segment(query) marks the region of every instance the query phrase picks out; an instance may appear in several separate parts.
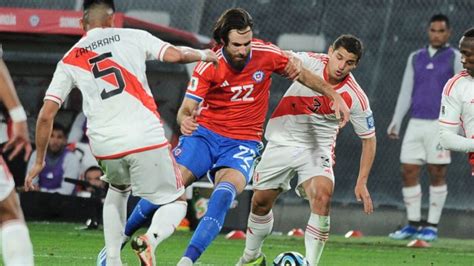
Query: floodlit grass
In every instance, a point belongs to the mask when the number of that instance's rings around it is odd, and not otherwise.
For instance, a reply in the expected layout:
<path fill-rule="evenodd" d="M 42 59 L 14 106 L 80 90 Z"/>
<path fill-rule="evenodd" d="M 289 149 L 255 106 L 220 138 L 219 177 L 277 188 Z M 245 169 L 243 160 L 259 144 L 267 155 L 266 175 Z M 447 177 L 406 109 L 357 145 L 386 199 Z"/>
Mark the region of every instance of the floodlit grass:
<path fill-rule="evenodd" d="M 405 247 L 408 241 L 397 241 L 391 240 L 386 237 L 365 237 L 358 239 L 346 239 L 342 236 L 331 235 L 322 257 L 320 265 L 441 265 L 474 265 L 474 240 L 441 239 L 433 243 L 431 248 L 417 249 Z M 29 223 L 30 233 L 34 247 L 36 265 L 95 265 L 96 257 L 104 244 L 102 230 L 76 230 L 82 225 L 61 223 Z M 197 265 L 235 265 L 244 247 L 244 240 L 226 240 L 223 235 L 220 235 L 198 261 Z M 157 251 L 157 265 L 175 265 L 184 251 L 191 236 L 191 232 L 177 232 L 160 246 Z M 271 236 L 265 241 L 264 250 L 269 262 L 277 255 L 284 251 L 297 251 L 304 254 L 304 240 L 300 238 L 294 238 L 282 236 Z M 137 259 L 128 244 L 122 254 L 122 261 L 129 265 L 138 265 Z"/>

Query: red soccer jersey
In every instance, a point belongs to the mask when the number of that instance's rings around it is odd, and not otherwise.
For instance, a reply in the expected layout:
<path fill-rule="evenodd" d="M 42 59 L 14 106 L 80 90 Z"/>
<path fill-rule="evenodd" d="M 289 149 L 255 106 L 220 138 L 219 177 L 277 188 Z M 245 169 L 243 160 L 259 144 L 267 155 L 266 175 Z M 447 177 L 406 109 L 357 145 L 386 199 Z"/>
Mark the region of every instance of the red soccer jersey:
<path fill-rule="evenodd" d="M 211 63 L 200 62 L 195 68 L 185 96 L 201 103 L 201 107 L 197 120 L 199 124 L 223 136 L 235 139 L 260 141 L 262 137 L 263 125 L 268 108 L 268 103 L 270 94 L 271 76 L 272 72 L 282 73 L 288 61 L 281 49 L 274 45 L 257 39 L 253 39 L 249 60 L 242 71 L 237 71 L 228 63 L 228 59 L 224 55 L 223 48 L 219 46 L 216 50 L 219 60 L 217 68 Z"/>

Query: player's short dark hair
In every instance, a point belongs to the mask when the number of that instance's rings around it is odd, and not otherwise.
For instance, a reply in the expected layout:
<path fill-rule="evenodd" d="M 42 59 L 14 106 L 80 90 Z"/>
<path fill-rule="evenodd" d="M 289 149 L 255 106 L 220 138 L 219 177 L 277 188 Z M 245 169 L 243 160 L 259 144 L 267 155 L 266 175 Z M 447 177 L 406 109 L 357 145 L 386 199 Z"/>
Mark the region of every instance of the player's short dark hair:
<path fill-rule="evenodd" d="M 363 54 L 363 45 L 361 40 L 354 36 L 350 34 L 345 34 L 341 35 L 336 39 L 332 45 L 333 49 L 336 50 L 341 47 L 345 49 L 349 52 L 356 55 L 357 57 L 357 61 L 358 63 Z"/>
<path fill-rule="evenodd" d="M 474 36 L 474 27 L 469 28 L 471 29 L 466 30 L 463 34 L 464 37 L 469 38 L 473 38 Z"/>
<path fill-rule="evenodd" d="M 58 123 L 54 122 L 56 123 L 53 123 L 53 131 L 62 131 L 65 137 L 66 136 L 67 138 L 67 131 L 66 129 L 62 124 Z"/>
<path fill-rule="evenodd" d="M 429 24 L 433 23 L 434 22 L 445 22 L 447 28 L 450 28 L 450 22 L 449 18 L 445 15 L 440 13 L 432 16 L 429 22 Z"/>
<path fill-rule="evenodd" d="M 226 45 L 229 40 L 228 35 L 230 31 L 235 29 L 238 30 L 243 30 L 248 27 L 253 28 L 253 20 L 250 14 L 245 10 L 241 8 L 233 8 L 225 11 L 219 18 L 215 24 L 213 31 L 213 38 L 218 44 L 222 44 Z M 224 41 L 224 43 L 221 42 Z"/>
<path fill-rule="evenodd" d="M 105 5 L 110 8 L 115 12 L 115 8 L 114 1 L 112 0 L 84 0 L 83 7 L 84 12 L 93 6 L 98 5 Z"/>

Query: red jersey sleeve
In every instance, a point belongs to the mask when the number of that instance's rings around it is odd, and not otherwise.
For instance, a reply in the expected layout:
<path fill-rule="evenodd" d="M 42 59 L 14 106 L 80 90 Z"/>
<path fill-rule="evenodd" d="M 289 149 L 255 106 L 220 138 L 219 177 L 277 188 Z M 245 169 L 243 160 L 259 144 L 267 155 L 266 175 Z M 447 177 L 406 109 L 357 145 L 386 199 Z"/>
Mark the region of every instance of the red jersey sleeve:
<path fill-rule="evenodd" d="M 211 86 L 211 82 L 214 75 L 215 69 L 212 63 L 204 62 L 199 62 L 193 70 L 193 74 L 189 82 L 186 93 L 186 97 L 196 100 L 198 102 L 202 102 L 209 90 Z"/>
<path fill-rule="evenodd" d="M 285 68 L 288 63 L 288 58 L 281 49 L 277 46 L 270 43 L 267 43 L 270 47 L 280 52 L 278 53 L 270 53 L 270 55 L 271 55 L 274 67 L 274 72 L 278 73 L 279 74 L 283 74 L 283 72 Z"/>

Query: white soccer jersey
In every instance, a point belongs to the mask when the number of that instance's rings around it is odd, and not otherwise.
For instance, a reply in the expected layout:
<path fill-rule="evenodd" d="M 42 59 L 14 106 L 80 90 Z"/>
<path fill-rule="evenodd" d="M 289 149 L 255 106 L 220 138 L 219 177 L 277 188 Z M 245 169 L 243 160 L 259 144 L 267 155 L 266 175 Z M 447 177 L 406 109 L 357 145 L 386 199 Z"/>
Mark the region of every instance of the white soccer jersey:
<path fill-rule="evenodd" d="M 58 64 L 51 83 L 46 93 L 45 100 L 52 100 L 61 105 L 73 87 L 77 87 L 81 91 L 83 98 L 83 111 L 87 119 L 87 134 L 89 138 L 93 154 L 99 159 L 117 158 L 132 153 L 155 148 L 166 145 L 167 143 L 156 105 L 147 82 L 145 60 L 163 60 L 166 49 L 171 45 L 142 30 L 111 28 L 96 28 L 91 30 L 69 50 Z"/>
<path fill-rule="evenodd" d="M 294 82 L 287 91 L 279 103 L 267 125 L 265 136 L 267 140 L 275 144 L 305 147 L 334 147 L 336 138 L 339 128 L 339 122 L 335 117 L 335 112 L 331 110 L 329 98 L 310 89 L 298 82 Z M 335 87 L 336 91 L 340 94 L 347 104 L 350 109 L 351 116 L 350 120 L 353 126 L 355 131 L 360 138 L 369 138 L 375 135 L 375 129 L 373 117 L 369 104 L 368 98 L 355 80 L 351 73 L 340 84 Z M 326 80 L 325 68 L 329 59 L 327 55 L 323 54 L 307 53 L 298 53 L 297 55 L 302 61 L 303 65 L 314 73 L 322 77 Z"/>
<path fill-rule="evenodd" d="M 471 76 L 464 70 L 449 80 L 446 84 L 443 91 L 439 121 L 440 122 L 440 126 L 449 128 L 461 126 L 464 131 L 466 138 L 474 138 L 474 78 Z"/>

